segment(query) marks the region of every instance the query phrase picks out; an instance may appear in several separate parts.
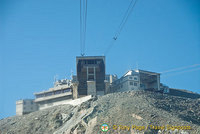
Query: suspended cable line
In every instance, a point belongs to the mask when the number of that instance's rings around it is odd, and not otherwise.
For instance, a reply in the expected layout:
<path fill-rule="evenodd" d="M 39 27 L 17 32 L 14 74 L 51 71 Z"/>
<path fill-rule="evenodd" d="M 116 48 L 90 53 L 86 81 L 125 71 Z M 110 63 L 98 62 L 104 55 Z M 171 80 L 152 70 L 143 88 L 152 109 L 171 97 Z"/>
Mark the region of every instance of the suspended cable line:
<path fill-rule="evenodd" d="M 80 1 L 80 51 L 82 55 L 82 4 L 81 0 Z"/>
<path fill-rule="evenodd" d="M 162 77 L 166 77 L 179 75 L 184 73 L 196 71 L 200 70 L 200 66 L 199 68 L 196 68 L 183 71 L 171 74 L 165 75 Z"/>
<path fill-rule="evenodd" d="M 80 51 L 82 56 L 86 55 L 85 54 L 85 48 L 86 34 L 87 15 L 87 0 L 80 0 Z"/>
<path fill-rule="evenodd" d="M 136 4 L 137 0 L 132 0 L 131 3 L 130 3 L 128 8 L 119 26 L 118 30 L 115 35 L 114 37 L 116 37 L 116 40 L 117 38 L 120 34 L 126 23 L 128 19 L 134 8 Z"/>
<path fill-rule="evenodd" d="M 105 55 L 108 53 L 114 44 L 116 40 L 117 40 L 121 32 L 125 25 L 133 10 L 138 0 L 132 0 L 129 5 L 127 10 L 126 11 L 120 24 L 116 32 L 115 33 L 114 37 L 113 37 L 111 42 L 108 46 L 104 54 Z"/>
<path fill-rule="evenodd" d="M 161 73 L 167 73 L 177 71 L 186 69 L 190 68 L 199 67 L 200 65 L 200 64 L 193 64 L 193 65 L 181 67 L 168 70 L 160 72 Z"/>
<path fill-rule="evenodd" d="M 192 65 L 181 67 L 176 68 L 164 71 L 158 73 L 163 74 L 164 74 L 164 78 L 166 76 L 173 76 L 178 74 L 182 74 L 182 73 L 195 71 L 200 70 L 200 64 L 194 64 Z M 149 76 L 152 75 L 157 75 L 155 74 L 149 74 Z M 172 72 L 174 73 L 171 73 Z"/>

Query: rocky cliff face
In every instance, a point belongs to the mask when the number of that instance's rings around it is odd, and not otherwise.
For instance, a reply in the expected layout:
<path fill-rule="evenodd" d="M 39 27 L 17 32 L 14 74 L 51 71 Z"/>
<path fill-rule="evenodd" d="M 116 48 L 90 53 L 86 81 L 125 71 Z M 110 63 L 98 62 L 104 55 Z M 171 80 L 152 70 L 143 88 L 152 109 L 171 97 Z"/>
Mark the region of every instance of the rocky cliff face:
<path fill-rule="evenodd" d="M 180 97 L 172 96 L 165 95 L 158 93 L 143 91 L 128 91 L 130 92 L 116 93 L 110 94 L 103 96 L 99 97 L 95 97 L 86 102 L 85 102 L 78 106 L 62 105 L 20 116 L 15 116 L 0 120 L 0 133 L 3 134 L 96 134 L 100 133 L 119 134 L 130 134 L 143 133 L 147 134 L 158 133 L 166 133 L 199 134 L 200 132 L 200 99 L 192 99 Z M 101 125 L 106 122 L 109 126 L 109 129 L 106 133 L 101 130 Z"/>

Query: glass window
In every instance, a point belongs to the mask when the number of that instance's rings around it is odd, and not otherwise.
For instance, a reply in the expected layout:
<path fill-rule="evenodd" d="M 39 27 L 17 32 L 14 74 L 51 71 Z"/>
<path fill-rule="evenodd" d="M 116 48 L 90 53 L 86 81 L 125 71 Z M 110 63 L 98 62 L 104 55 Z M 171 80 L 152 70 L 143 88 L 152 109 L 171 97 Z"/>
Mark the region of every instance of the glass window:
<path fill-rule="evenodd" d="M 134 80 L 137 80 L 137 77 L 134 77 Z"/>
<path fill-rule="evenodd" d="M 133 85 L 133 82 L 130 82 L 130 85 Z"/>
<path fill-rule="evenodd" d="M 88 64 L 96 64 L 97 63 L 96 60 L 88 60 Z"/>
<path fill-rule="evenodd" d="M 134 86 L 137 86 L 137 83 L 134 83 Z"/>
<path fill-rule="evenodd" d="M 60 94 L 61 92 L 61 90 L 57 90 L 59 91 L 55 91 L 54 94 Z"/>
<path fill-rule="evenodd" d="M 36 95 L 36 98 L 40 98 L 44 96 L 44 94 L 40 94 Z"/>
<path fill-rule="evenodd" d="M 90 74 L 94 74 L 94 68 L 88 68 L 88 73 Z"/>
<path fill-rule="evenodd" d="M 63 92 L 65 93 L 66 92 L 70 92 L 72 90 L 68 89 L 64 89 Z"/>
<path fill-rule="evenodd" d="M 134 79 L 131 77 L 129 77 L 129 79 Z"/>
<path fill-rule="evenodd" d="M 45 96 L 50 96 L 54 93 L 50 92 L 48 93 L 46 93 Z"/>
<path fill-rule="evenodd" d="M 89 75 L 88 78 L 88 80 L 94 80 L 94 75 Z"/>

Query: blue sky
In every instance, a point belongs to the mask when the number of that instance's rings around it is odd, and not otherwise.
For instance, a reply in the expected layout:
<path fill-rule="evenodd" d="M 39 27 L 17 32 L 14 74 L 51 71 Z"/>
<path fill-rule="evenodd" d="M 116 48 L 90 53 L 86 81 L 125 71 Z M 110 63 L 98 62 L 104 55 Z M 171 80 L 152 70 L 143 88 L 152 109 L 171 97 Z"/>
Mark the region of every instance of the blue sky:
<path fill-rule="evenodd" d="M 71 70 L 75 71 L 75 60 L 76 56 L 80 56 L 80 21 L 79 0 L 0 0 L 0 118 L 3 118 L 15 115 L 15 101 L 19 99 L 34 98 L 33 93 L 48 89 L 53 86 L 54 76 L 57 75 L 59 79 L 66 78 L 70 78 Z M 111 74 L 117 74 L 120 78 L 127 70 L 136 68 L 136 64 L 141 69 L 157 72 L 161 72 L 173 69 L 182 68 L 186 69 L 161 74 L 161 82 L 170 87 L 184 89 L 200 93 L 200 26 L 200 2 L 197 0 L 155 0 L 151 1 L 147 0 L 139 0 L 121 33 L 114 45 L 106 56 L 106 73 Z M 116 31 L 131 0 L 88 0 L 88 14 L 86 40 L 86 55 L 103 55 L 107 47 L 110 43 Z"/>

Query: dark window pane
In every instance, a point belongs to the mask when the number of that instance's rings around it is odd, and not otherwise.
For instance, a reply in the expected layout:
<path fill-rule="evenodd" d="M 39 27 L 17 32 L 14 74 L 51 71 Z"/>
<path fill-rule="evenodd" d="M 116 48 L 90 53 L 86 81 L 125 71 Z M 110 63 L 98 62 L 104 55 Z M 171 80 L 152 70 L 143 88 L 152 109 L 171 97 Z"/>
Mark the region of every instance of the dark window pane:
<path fill-rule="evenodd" d="M 137 86 L 137 83 L 134 83 L 134 86 Z"/>
<path fill-rule="evenodd" d="M 45 93 L 45 96 L 50 96 L 54 93 L 50 92 L 49 93 Z"/>
<path fill-rule="evenodd" d="M 62 93 L 61 90 L 57 90 L 59 91 L 55 91 L 54 94 L 58 94 Z"/>
<path fill-rule="evenodd" d="M 130 85 L 133 85 L 133 82 L 130 82 Z"/>
<path fill-rule="evenodd" d="M 65 93 L 66 92 L 70 92 L 72 90 L 68 89 L 64 89 L 63 92 Z"/>

